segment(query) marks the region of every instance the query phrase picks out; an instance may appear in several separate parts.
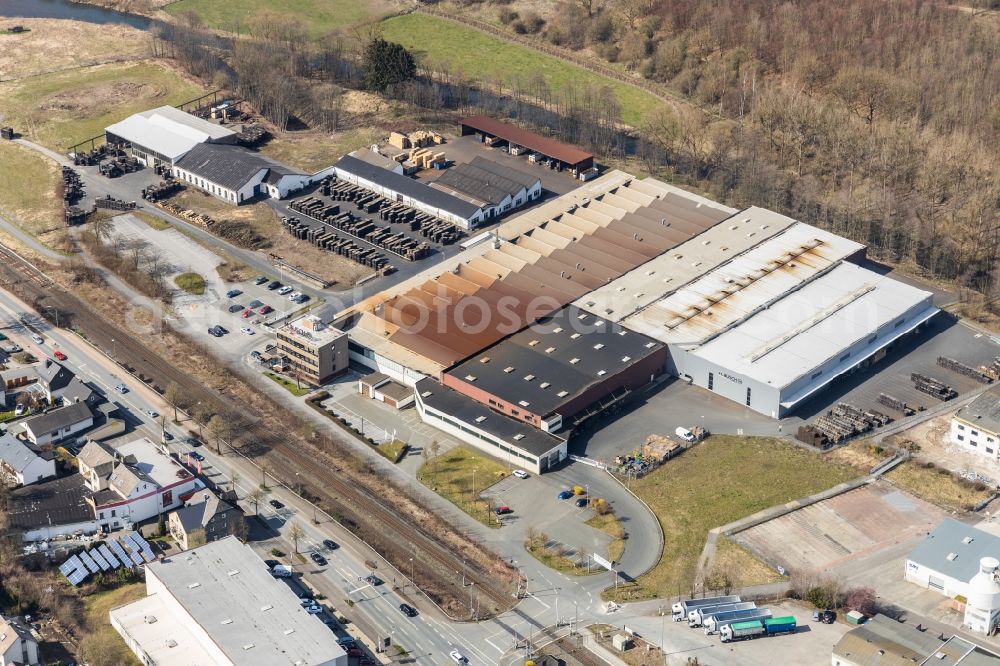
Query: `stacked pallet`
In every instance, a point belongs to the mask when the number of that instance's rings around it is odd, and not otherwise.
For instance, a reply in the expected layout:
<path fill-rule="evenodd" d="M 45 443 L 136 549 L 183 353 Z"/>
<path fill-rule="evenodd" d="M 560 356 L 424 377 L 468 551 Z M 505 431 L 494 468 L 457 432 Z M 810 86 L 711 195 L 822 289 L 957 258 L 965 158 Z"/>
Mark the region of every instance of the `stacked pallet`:
<path fill-rule="evenodd" d="M 957 396 L 957 392 L 952 387 L 937 379 L 918 373 L 911 373 L 911 380 L 914 384 L 917 390 L 945 401 L 949 400 Z"/>
<path fill-rule="evenodd" d="M 988 384 L 995 380 L 988 368 L 975 369 L 952 358 L 942 356 L 937 358 L 937 364 L 943 367 L 958 373 Z"/>

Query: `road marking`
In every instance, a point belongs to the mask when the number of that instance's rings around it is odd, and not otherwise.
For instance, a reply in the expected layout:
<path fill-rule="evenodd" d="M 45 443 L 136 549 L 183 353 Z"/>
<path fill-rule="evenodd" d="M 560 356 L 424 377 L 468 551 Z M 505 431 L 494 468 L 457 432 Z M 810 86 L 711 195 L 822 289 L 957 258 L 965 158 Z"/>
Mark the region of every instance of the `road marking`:
<path fill-rule="evenodd" d="M 502 654 L 506 651 L 505 650 L 499 647 L 487 638 L 483 640 L 490 645 L 495 649 Z"/>

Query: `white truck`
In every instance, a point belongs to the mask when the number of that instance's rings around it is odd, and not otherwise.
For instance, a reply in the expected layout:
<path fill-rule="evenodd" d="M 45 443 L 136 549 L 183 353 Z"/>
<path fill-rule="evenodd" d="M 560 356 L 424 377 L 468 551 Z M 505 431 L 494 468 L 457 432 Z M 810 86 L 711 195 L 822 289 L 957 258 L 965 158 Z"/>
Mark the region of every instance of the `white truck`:
<path fill-rule="evenodd" d="M 723 626 L 720 631 L 721 641 L 725 643 L 735 640 L 751 639 L 765 634 L 765 630 L 764 623 L 760 620 L 750 620 L 752 621 L 740 622 Z"/>
<path fill-rule="evenodd" d="M 743 622 L 753 620 L 761 620 L 772 617 L 771 610 L 764 608 L 755 608 L 751 609 L 738 610 L 715 614 L 707 618 L 703 624 L 704 634 L 709 635 L 719 632 L 723 626 L 737 622 Z"/>
<path fill-rule="evenodd" d="M 713 615 L 724 612 L 756 608 L 755 602 L 739 602 L 733 603 L 702 607 L 690 612 L 688 618 L 688 623 L 691 628 L 703 626 L 706 620 Z"/>
<path fill-rule="evenodd" d="M 737 595 L 730 595 L 728 596 L 709 597 L 698 599 L 692 599 L 675 603 L 672 606 L 672 618 L 676 623 L 687 619 L 690 612 L 700 607 L 739 602 L 742 599 Z"/>

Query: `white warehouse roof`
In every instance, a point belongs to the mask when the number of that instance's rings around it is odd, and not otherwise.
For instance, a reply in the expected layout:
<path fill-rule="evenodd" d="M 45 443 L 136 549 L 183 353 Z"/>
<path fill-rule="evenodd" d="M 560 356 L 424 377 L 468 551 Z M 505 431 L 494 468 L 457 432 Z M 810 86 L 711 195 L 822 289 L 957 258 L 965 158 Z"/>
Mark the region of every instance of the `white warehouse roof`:
<path fill-rule="evenodd" d="M 234 135 L 234 131 L 169 106 L 163 106 L 136 114 L 106 128 L 107 132 L 173 160 L 180 158 L 198 144 L 213 141 L 218 141 Z"/>
<path fill-rule="evenodd" d="M 783 396 L 782 405 L 791 406 L 822 386 L 826 382 L 925 321 L 938 312 L 931 302 L 932 294 L 848 262 L 843 262 L 831 270 L 758 312 L 738 325 L 689 352 L 740 374 L 779 388 L 786 386 L 867 337 L 870 343 L 824 374 L 824 381 L 809 383 L 795 395 Z M 905 315 L 905 321 L 897 327 L 893 322 Z"/>
<path fill-rule="evenodd" d="M 676 287 L 676 291 L 622 321 L 627 327 L 664 342 L 673 343 L 697 344 L 719 334 L 828 270 L 842 260 L 864 250 L 863 245 L 803 223 L 797 223 L 714 269 L 704 266 L 688 266 L 683 271 L 691 281 Z M 728 220 L 719 224 L 732 226 Z M 759 232 L 766 235 L 768 229 Z"/>
<path fill-rule="evenodd" d="M 800 224 L 793 219 L 766 209 L 751 207 L 722 221 L 698 235 L 580 298 L 573 304 L 596 315 L 618 322 L 682 287 L 688 283 L 795 225 Z"/>
<path fill-rule="evenodd" d="M 111 615 L 131 636 L 149 638 L 151 650 L 171 656 L 158 664 L 200 664 L 231 663 L 243 666 L 316 666 L 332 664 L 346 653 L 337 643 L 335 634 L 317 617 L 307 613 L 289 586 L 270 575 L 264 562 L 249 546 L 231 536 L 147 565 L 147 589 L 151 596 L 112 611 Z M 207 635 L 212 645 L 226 655 L 228 663 L 216 659 L 206 660 L 186 651 L 201 632 Z M 178 646 L 163 650 L 164 640 L 174 639 Z M 150 614 L 157 619 L 148 627 Z M 164 594 L 160 602 L 150 600 Z"/>

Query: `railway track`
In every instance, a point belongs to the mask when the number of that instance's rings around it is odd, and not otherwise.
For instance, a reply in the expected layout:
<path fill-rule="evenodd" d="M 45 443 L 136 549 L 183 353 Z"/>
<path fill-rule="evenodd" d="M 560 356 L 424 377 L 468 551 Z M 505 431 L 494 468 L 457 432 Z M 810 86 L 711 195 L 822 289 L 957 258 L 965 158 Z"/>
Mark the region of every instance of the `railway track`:
<path fill-rule="evenodd" d="M 452 547 L 415 525 L 412 519 L 387 503 L 372 490 L 341 471 L 344 449 L 331 440 L 330 450 L 301 447 L 283 437 L 261 420 L 244 423 L 247 439 L 266 452 L 259 455 L 271 474 L 290 487 L 303 479 L 323 510 L 340 517 L 340 522 L 401 572 L 407 571 L 411 557 L 422 566 L 414 567 L 415 583 L 453 617 L 487 617 L 511 608 L 511 593 L 496 574 L 470 560 L 466 574 L 475 585 L 479 603 L 474 603 L 456 572 L 458 556 Z M 147 345 L 106 319 L 11 249 L 0 244 L 0 284 L 37 309 L 51 323 L 57 316 L 62 327 L 75 330 L 124 368 L 160 392 L 171 383 L 177 384 L 189 401 L 217 405 L 228 414 L 243 414 L 247 408 L 229 397 L 208 389 L 182 369 L 151 351 Z"/>

